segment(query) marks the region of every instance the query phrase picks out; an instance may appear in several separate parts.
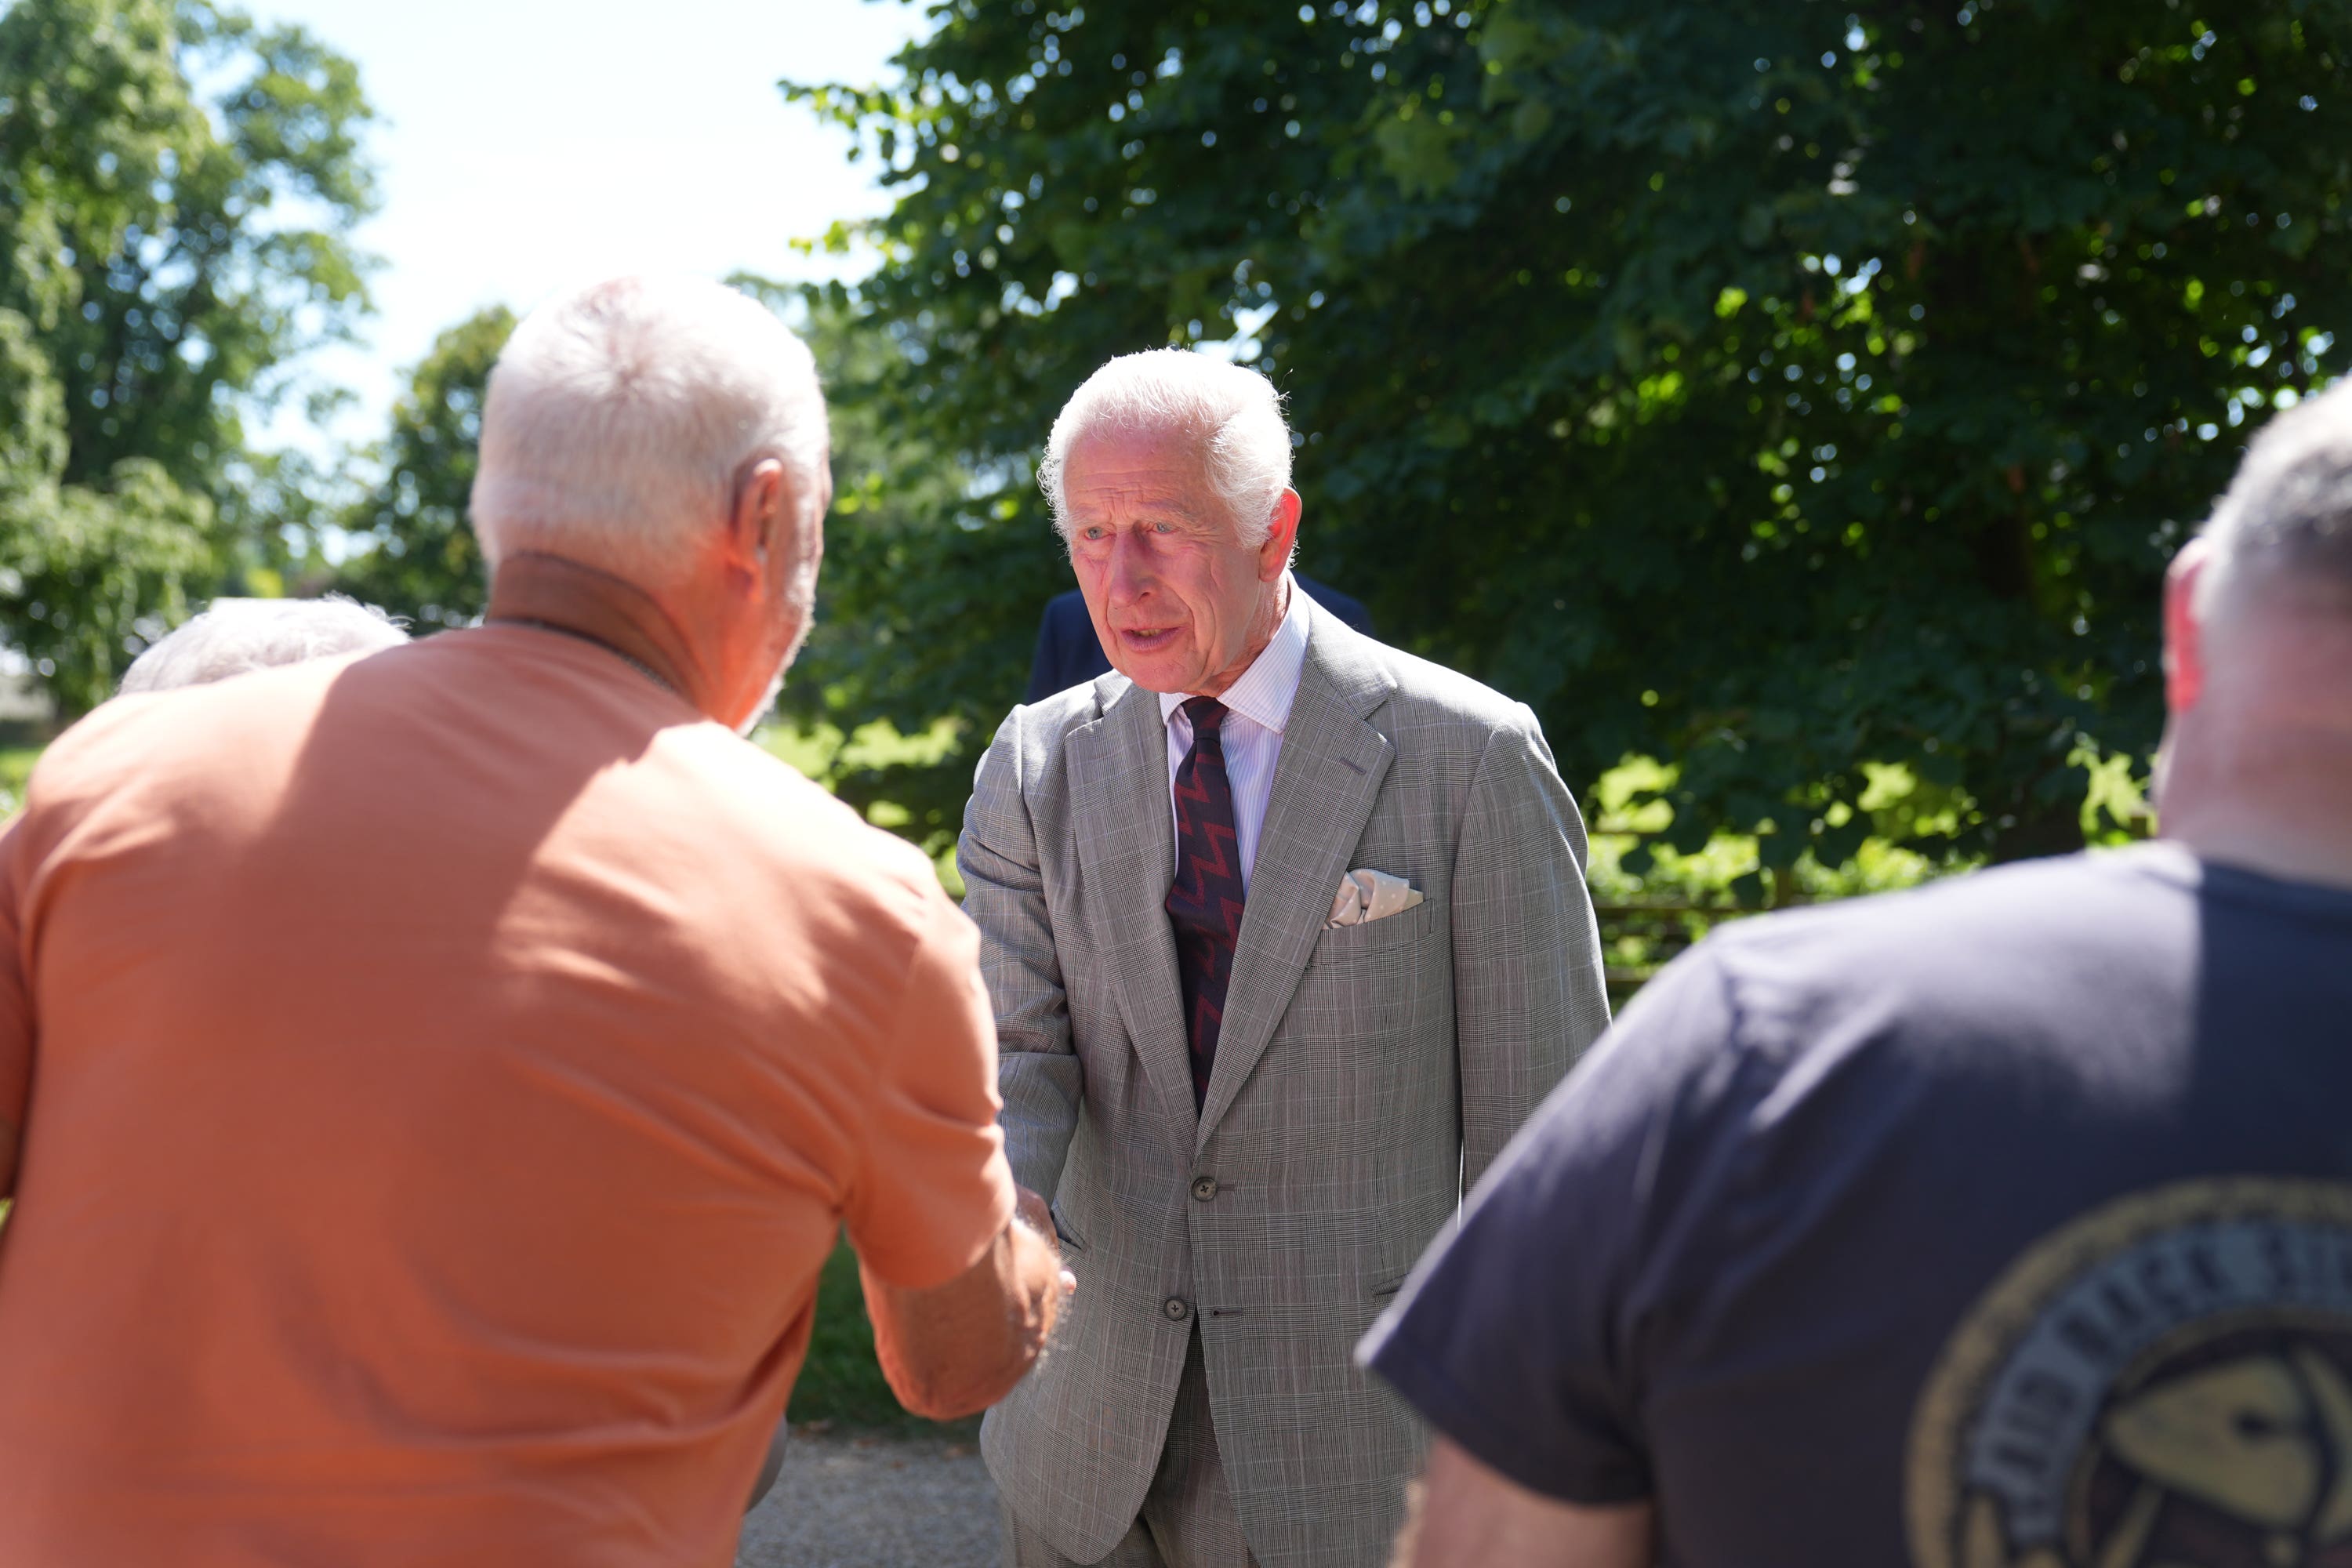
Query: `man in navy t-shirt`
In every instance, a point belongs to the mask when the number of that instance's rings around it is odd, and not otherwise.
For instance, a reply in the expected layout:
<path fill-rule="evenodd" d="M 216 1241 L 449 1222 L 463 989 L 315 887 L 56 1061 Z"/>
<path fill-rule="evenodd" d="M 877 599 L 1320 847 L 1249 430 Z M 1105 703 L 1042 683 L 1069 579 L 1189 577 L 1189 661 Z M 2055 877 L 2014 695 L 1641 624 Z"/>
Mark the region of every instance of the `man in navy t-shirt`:
<path fill-rule="evenodd" d="M 2166 841 L 2126 852 L 2032 863 L 1866 904 L 1766 918 L 1713 936 L 1654 984 L 1516 1140 L 1365 1344 L 1363 1356 L 1427 1416 L 1438 1434 L 1401 1563 L 1770 1568 L 2161 1568 L 2352 1563 L 2352 386 L 2280 416 L 2255 445 L 2208 530 L 2176 561 L 2165 591 L 2169 723 L 2158 781 Z"/>

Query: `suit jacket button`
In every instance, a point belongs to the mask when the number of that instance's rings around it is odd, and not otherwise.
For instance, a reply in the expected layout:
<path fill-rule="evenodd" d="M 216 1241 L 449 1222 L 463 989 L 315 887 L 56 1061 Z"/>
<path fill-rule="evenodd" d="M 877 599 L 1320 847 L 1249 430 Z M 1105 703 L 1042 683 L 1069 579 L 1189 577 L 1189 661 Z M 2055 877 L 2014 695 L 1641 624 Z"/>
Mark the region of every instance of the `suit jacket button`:
<path fill-rule="evenodd" d="M 1188 1304 L 1182 1300 L 1171 1297 L 1163 1303 L 1163 1312 L 1171 1321 L 1179 1322 L 1184 1321 L 1189 1316 L 1191 1310 Z"/>
<path fill-rule="evenodd" d="M 1203 1175 L 1195 1179 L 1191 1187 L 1192 1196 L 1197 1201 L 1205 1203 L 1213 1199 L 1219 1190 L 1217 1182 L 1214 1177 Z"/>

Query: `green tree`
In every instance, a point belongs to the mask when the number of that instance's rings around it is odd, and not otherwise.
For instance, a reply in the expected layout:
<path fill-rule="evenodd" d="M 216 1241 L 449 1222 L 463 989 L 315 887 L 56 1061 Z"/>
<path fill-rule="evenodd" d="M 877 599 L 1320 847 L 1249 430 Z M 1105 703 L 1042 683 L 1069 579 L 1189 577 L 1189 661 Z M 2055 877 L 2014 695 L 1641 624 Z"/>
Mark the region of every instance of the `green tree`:
<path fill-rule="evenodd" d="M 302 470 L 248 446 L 246 418 L 298 390 L 292 369 L 303 351 L 347 334 L 366 297 L 350 229 L 373 206 L 372 179 L 356 141 L 371 116 L 352 66 L 297 28 L 266 28 L 196 0 L 16 0 L 0 17 L 0 411 L 15 428 L 0 463 L 0 637 L 24 651 L 69 710 L 103 698 L 121 665 L 184 604 L 285 554 L 276 531 Z"/>
<path fill-rule="evenodd" d="M 1874 822 L 1861 807 L 1876 763 L 1906 763 L 1959 827 L 1932 835 L 1881 812 L 1881 831 L 2006 856 L 2078 843 L 2085 755 L 2145 754 L 2158 725 L 2155 606 L 2160 563 L 2230 473 L 2249 422 L 2328 375 L 2352 294 L 2343 266 L 2352 15 L 2337 2 L 2258 0 L 2200 18 L 2179 0 L 1973 0 L 1947 8 L 1728 0 L 1326 0 L 1293 8 L 1237 0 L 948 5 L 886 89 L 789 87 L 848 126 L 898 195 L 867 234 L 885 259 L 854 296 L 875 324 L 926 345 L 872 393 L 885 417 L 957 454 L 983 482 L 908 529 L 939 552 L 992 563 L 969 602 L 929 605 L 904 639 L 962 649 L 938 700 L 975 712 L 1009 701 L 1056 554 L 1027 468 L 1060 401 L 1105 357 L 1155 343 L 1217 341 L 1276 376 L 1303 437 L 1304 563 L 1369 600 L 1385 633 L 1535 704 L 1570 777 L 1590 780 L 1630 752 L 1666 758 L 1678 848 L 1723 827 L 1760 830 L 1766 868 L 1846 858 Z"/>
<path fill-rule="evenodd" d="M 380 454 L 384 476 L 352 510 L 342 523 L 356 547 L 335 574 L 339 590 L 412 619 L 421 630 L 464 625 L 480 614 L 487 604 L 487 573 L 467 510 L 477 466 L 481 418 L 489 373 L 517 321 L 510 310 L 493 305 L 444 331 L 411 374 L 410 388 L 393 412 L 390 434 Z"/>
<path fill-rule="evenodd" d="M 205 500 L 178 486 L 151 459 L 126 458 L 116 464 L 104 490 L 58 481 L 68 446 L 63 396 L 24 316 L 0 309 L 0 628 L 69 708 L 88 707 L 110 693 L 121 635 L 146 616 L 174 621 L 184 611 L 184 584 L 209 570 L 213 513 Z"/>

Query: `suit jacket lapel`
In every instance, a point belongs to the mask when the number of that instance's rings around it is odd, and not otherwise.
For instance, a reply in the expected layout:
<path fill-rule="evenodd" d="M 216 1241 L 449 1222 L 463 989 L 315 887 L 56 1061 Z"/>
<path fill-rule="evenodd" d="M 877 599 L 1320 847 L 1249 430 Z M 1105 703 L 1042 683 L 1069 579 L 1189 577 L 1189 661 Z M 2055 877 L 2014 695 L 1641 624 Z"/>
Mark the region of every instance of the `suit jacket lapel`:
<path fill-rule="evenodd" d="M 1088 889 L 1087 905 L 1093 939 L 1118 980 L 1123 1018 L 1149 1080 L 1189 1132 L 1193 1121 L 1190 1057 L 1173 940 L 1163 905 L 1173 873 L 1173 837 L 1165 735 L 1155 696 L 1114 676 L 1097 682 L 1108 703 L 1104 718 L 1073 733 L 1066 746 L 1072 778 L 1072 815 L 1078 861 Z"/>
<path fill-rule="evenodd" d="M 1309 643 L 1297 693 L 1286 729 L 1264 826 L 1259 840 L 1210 1087 L 1199 1122 L 1198 1141 L 1203 1144 L 1268 1045 L 1328 917 L 1332 899 L 1367 822 L 1394 752 L 1390 742 L 1365 721 L 1386 699 L 1391 685 L 1363 647 L 1363 639 L 1319 610 L 1311 613 Z"/>

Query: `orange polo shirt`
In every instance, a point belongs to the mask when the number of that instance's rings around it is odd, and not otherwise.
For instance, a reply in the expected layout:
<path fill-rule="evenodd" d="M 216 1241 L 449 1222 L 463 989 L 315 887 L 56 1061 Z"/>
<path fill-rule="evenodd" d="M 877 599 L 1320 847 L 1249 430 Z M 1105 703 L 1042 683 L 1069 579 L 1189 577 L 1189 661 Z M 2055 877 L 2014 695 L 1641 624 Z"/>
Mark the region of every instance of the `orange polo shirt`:
<path fill-rule="evenodd" d="M 877 1275 L 910 1289 L 941 1284 L 971 1265 L 1011 1215 L 1013 1192 L 995 1124 L 994 1043 L 971 925 L 940 891 L 928 861 L 593 644 L 543 629 L 493 625 L 381 653 L 107 704 L 52 747 L 0 845 L 0 1116 L 24 1129 L 16 1208 L 0 1242 L 0 1563 L 716 1565 L 730 1563 L 747 1492 L 809 1342 L 816 1275 L 842 1222 Z"/>

